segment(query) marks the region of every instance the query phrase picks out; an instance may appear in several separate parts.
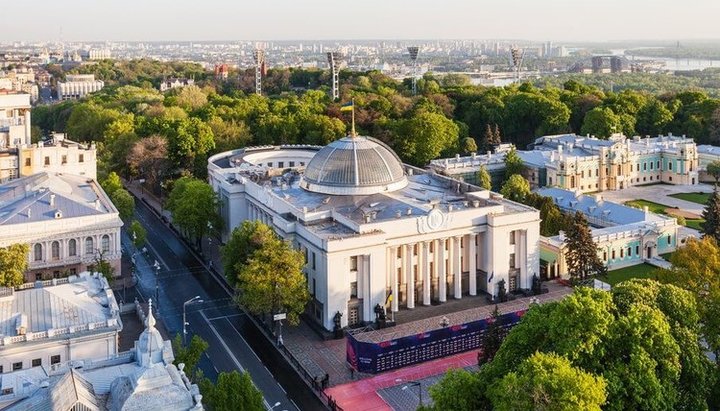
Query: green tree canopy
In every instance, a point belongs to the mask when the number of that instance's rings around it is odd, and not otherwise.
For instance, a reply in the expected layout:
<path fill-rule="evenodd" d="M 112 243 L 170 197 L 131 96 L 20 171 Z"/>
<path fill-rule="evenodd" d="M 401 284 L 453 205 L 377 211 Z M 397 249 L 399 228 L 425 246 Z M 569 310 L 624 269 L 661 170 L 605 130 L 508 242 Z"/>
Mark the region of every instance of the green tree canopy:
<path fill-rule="evenodd" d="M 262 393 L 256 388 L 247 372 L 240 373 L 236 371 L 230 372 L 221 372 L 218 376 L 217 382 L 214 386 L 208 379 L 204 379 L 199 385 L 203 398 L 203 406 L 209 411 L 264 411 L 266 410 Z"/>
<path fill-rule="evenodd" d="M 6 247 L 0 247 L 0 287 L 13 287 L 18 286 L 24 283 L 24 274 L 28 267 L 28 257 L 31 247 L 27 244 L 13 244 Z"/>
<path fill-rule="evenodd" d="M 523 362 L 518 368 L 516 372 L 510 372 L 494 385 L 490 391 L 490 397 L 494 409 L 498 411 L 531 410 L 562 410 L 573 411 L 577 410 L 600 411 L 605 403 L 607 395 L 605 391 L 606 383 L 602 377 L 598 377 L 572 366 L 570 362 L 565 358 L 553 353 L 535 353 Z"/>
<path fill-rule="evenodd" d="M 413 164 L 423 166 L 444 153 L 454 151 L 458 143 L 459 128 L 454 122 L 443 115 L 438 113 L 424 111 L 417 114 L 402 124 L 399 129 L 400 148 L 399 153 L 404 156 Z"/>
<path fill-rule="evenodd" d="M 201 248 L 201 239 L 208 233 L 221 228 L 222 221 L 218 213 L 218 199 L 211 186 L 203 181 L 188 177 L 182 177 L 176 181 L 167 202 L 167 208 L 172 212 L 173 223 L 186 233 L 192 238 L 196 239 L 197 246 Z"/>
<path fill-rule="evenodd" d="M 608 138 L 611 134 L 622 131 L 622 122 L 619 116 L 615 114 L 611 108 L 607 107 L 597 107 L 587 112 L 585 116 L 581 130 L 581 134 L 587 134 L 601 138 Z"/>
<path fill-rule="evenodd" d="M 208 349 L 209 345 L 204 339 L 197 335 L 193 335 L 188 344 L 184 346 L 182 336 L 177 333 L 172 342 L 172 346 L 175 358 L 174 365 L 185 364 L 185 367 L 184 371 L 191 380 L 196 380 L 200 371 L 196 368 L 204 352 Z"/>
<path fill-rule="evenodd" d="M 509 178 L 501 188 L 500 192 L 504 197 L 513 201 L 523 202 L 530 193 L 530 187 L 529 183 L 525 178 L 518 174 L 514 174 Z"/>
<path fill-rule="evenodd" d="M 512 176 L 518 174 L 522 174 L 525 168 L 522 160 L 518 154 L 516 149 L 512 148 L 506 155 L 504 160 L 505 164 L 505 176 L 506 180 Z"/>
<path fill-rule="evenodd" d="M 589 276 L 598 275 L 602 275 L 606 273 L 606 267 L 598 255 L 598 248 L 592 237 L 589 225 L 583 214 L 577 211 L 567 226 L 566 237 L 563 246 L 565 250 L 565 258 L 570 276 L 574 279 L 584 279 Z"/>
<path fill-rule="evenodd" d="M 720 241 L 720 194 L 716 187 L 705 208 L 703 211 L 702 216 L 705 221 L 701 225 L 704 236 L 709 236 L 713 238 L 717 241 Z"/>
<path fill-rule="evenodd" d="M 133 220 L 130 225 L 128 231 L 133 239 L 133 243 L 136 248 L 138 248 L 145 244 L 147 236 L 147 232 L 141 223 L 137 220 Z"/>
<path fill-rule="evenodd" d="M 489 191 L 492 187 L 492 182 L 491 177 L 485 166 L 484 165 L 479 168 L 477 175 L 478 185 L 483 188 Z"/>
<path fill-rule="evenodd" d="M 135 203 L 134 198 L 127 190 L 121 188 L 115 190 L 110 197 L 113 203 L 118 210 L 120 218 L 124 221 L 130 221 L 134 214 L 135 207 Z"/>
<path fill-rule="evenodd" d="M 248 262 L 253 253 L 259 249 L 264 247 L 268 247 L 276 244 L 277 236 L 269 226 L 257 220 L 244 220 L 241 226 L 235 228 L 225 246 L 222 247 L 221 252 L 224 268 L 224 272 L 228 281 L 232 285 L 236 285 L 238 278 L 238 274 Z"/>
<path fill-rule="evenodd" d="M 112 196 L 114 192 L 118 190 L 123 188 L 122 183 L 118 174 L 114 172 L 110 172 L 105 180 L 100 184 L 108 196 Z"/>

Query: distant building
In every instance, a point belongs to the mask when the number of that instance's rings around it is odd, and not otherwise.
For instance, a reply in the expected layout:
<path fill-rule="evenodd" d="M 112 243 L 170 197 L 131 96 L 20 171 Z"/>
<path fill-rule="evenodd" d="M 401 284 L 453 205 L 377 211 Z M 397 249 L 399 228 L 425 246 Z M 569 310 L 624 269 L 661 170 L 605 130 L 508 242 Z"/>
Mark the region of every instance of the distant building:
<path fill-rule="evenodd" d="M 58 411 L 139 411 L 143 410 L 164 411 L 203 411 L 202 398 L 197 385 L 193 384 L 183 370 L 184 364 L 177 367 L 173 364 L 174 356 L 170 341 L 164 341 L 155 326 L 155 321 L 150 304 L 146 320 L 146 329 L 140 336 L 132 350 L 105 358 L 65 362 L 50 367 L 46 366 L 0 374 L 0 408 L 9 411 L 49 410 Z"/>
<path fill-rule="evenodd" d="M 28 94 L 9 91 L 4 92 L 0 91 L 0 150 L 18 146 L 31 144 L 31 112 L 30 95 Z"/>
<path fill-rule="evenodd" d="M 180 78 L 169 78 L 162 81 L 160 85 L 160 92 L 164 92 L 171 89 L 178 88 L 186 87 L 187 86 L 194 85 L 194 79 Z"/>
<path fill-rule="evenodd" d="M 648 211 L 647 207 L 643 210 L 603 200 L 600 195 L 591 196 L 556 188 L 544 188 L 537 190 L 538 194 L 552 198 L 554 203 L 565 213 L 574 213 L 578 211 L 584 214 L 592 227 L 591 232 L 598 249 L 598 256 L 610 270 L 640 264 L 664 254 L 675 251 L 678 246 L 678 233 L 679 227 L 675 218 L 658 215 Z M 541 237 L 540 243 L 541 265 L 540 271 L 542 279 L 569 276 L 565 256 L 566 251 L 565 236 L 562 232 L 556 237 Z"/>
<path fill-rule="evenodd" d="M 17 289 L 0 288 L 0 374 L 39 367 L 52 370 L 64 363 L 73 362 L 81 363 L 86 359 L 104 359 L 116 357 L 118 353 L 118 336 L 123 327 L 117 302 L 105 278 L 101 275 L 84 272 L 77 276 L 25 284 Z M 7 389 L 3 383 L 3 392 Z M 0 408 L 2 399 L 0 395 Z"/>
<path fill-rule="evenodd" d="M 495 193 L 403 164 L 391 149 L 376 139 L 358 136 L 341 138 L 324 147 L 308 146 L 289 146 L 249 148 L 217 154 L 208 160 L 209 180 L 220 200 L 220 210 L 224 223 L 223 239 L 245 220 L 258 220 L 267 224 L 304 254 L 307 285 L 312 298 L 308 314 L 326 329 L 333 330 L 336 315 L 344 328 L 373 321 L 375 305 L 384 306 L 392 293 L 391 310 L 408 309 L 484 293 L 497 297 L 501 284 L 510 292 L 531 288 L 532 276 L 539 271 L 539 215 L 537 210 L 505 199 Z"/>
<path fill-rule="evenodd" d="M 228 79 L 229 71 L 229 66 L 226 64 L 218 64 L 220 65 L 215 65 L 214 70 L 215 78 L 218 80 L 226 80 Z"/>
<path fill-rule="evenodd" d="M 525 166 L 524 174 L 533 188 L 544 187 L 556 187 L 585 193 L 610 190 L 619 190 L 627 187 L 659 183 L 689 185 L 698 184 L 698 149 L 692 139 L 673 135 L 642 138 L 638 136 L 630 138 L 618 134 L 605 139 L 568 134 L 539 137 L 531 150 L 517 150 Z M 465 177 L 478 170 L 481 162 L 471 157 L 433 160 L 430 166 L 438 172 L 455 177 Z M 488 168 L 499 174 L 507 147 L 503 147 L 492 155 Z"/>
<path fill-rule="evenodd" d="M 121 246 L 120 241 L 120 229 L 123 224 L 115 207 L 96 181 L 87 177 L 66 174 L 42 172 L 31 176 L 14 179 L 0 185 L 0 247 L 21 243 L 30 244 L 30 251 L 28 256 L 29 268 L 26 274 L 26 281 L 44 280 L 63 277 L 90 270 L 100 257 L 109 262 L 118 275 L 120 271 Z"/>
<path fill-rule="evenodd" d="M 18 149 L 19 176 L 28 176 L 42 172 L 72 174 L 96 180 L 97 160 L 95 143 L 83 144 L 65 139 L 64 134 L 55 133 L 50 141 L 45 143 L 41 142 L 27 147 L 22 147 Z"/>
<path fill-rule="evenodd" d="M 91 49 L 84 53 L 84 57 L 85 57 L 89 60 L 97 60 L 110 59 L 112 56 L 111 51 L 108 49 Z"/>
<path fill-rule="evenodd" d="M 65 81 L 57 83 L 57 96 L 59 100 L 78 99 L 83 97 L 91 93 L 101 90 L 104 86 L 104 82 L 101 80 L 96 80 L 93 74 L 68 74 Z"/>

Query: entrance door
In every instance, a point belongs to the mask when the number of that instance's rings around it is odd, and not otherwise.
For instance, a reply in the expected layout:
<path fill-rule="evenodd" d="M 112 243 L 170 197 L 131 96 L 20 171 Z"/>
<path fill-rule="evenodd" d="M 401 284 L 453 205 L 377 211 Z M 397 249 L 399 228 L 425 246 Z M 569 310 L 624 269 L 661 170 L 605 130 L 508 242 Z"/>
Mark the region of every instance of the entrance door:
<path fill-rule="evenodd" d="M 647 254 L 647 259 L 651 259 L 652 257 L 652 248 L 648 246 L 647 248 L 646 246 Z"/>

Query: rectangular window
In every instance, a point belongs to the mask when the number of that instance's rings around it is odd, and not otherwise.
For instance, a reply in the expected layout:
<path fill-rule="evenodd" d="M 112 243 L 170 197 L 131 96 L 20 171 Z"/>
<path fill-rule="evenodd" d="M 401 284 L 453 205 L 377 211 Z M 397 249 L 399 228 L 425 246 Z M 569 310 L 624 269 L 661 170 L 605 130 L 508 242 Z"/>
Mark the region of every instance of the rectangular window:
<path fill-rule="evenodd" d="M 632 255 L 632 251 L 631 247 L 628 247 L 627 252 L 628 257 L 630 257 Z"/>
<path fill-rule="evenodd" d="M 661 167 L 659 159 L 657 162 L 657 169 L 660 169 Z"/>
<path fill-rule="evenodd" d="M 61 160 L 61 164 L 67 164 L 67 155 L 62 155 Z"/>
<path fill-rule="evenodd" d="M 654 168 L 654 163 L 652 162 L 650 162 L 650 170 L 653 170 Z"/>
<path fill-rule="evenodd" d="M 509 267 L 510 269 L 514 269 L 516 268 L 515 257 L 515 253 L 511 253 L 509 259 Z"/>
<path fill-rule="evenodd" d="M 313 251 L 312 256 L 312 269 L 315 270 L 316 268 L 316 255 Z"/>
<path fill-rule="evenodd" d="M 37 281 L 41 281 L 42 279 L 42 273 L 36 273 L 35 276 L 35 280 Z"/>
<path fill-rule="evenodd" d="M 401 258 L 402 256 L 402 247 L 398 247 L 397 250 L 397 258 Z"/>
<path fill-rule="evenodd" d="M 671 245 L 672 243 L 672 239 L 671 235 L 668 235 L 667 240 L 668 241 L 668 245 Z"/>
<path fill-rule="evenodd" d="M 42 365 L 42 361 L 39 357 L 38 359 L 33 359 L 32 362 L 32 367 L 37 367 Z"/>
<path fill-rule="evenodd" d="M 316 294 L 316 280 L 317 279 L 313 278 L 312 285 L 312 295 L 315 296 Z"/>
<path fill-rule="evenodd" d="M 509 244 L 511 245 L 515 245 L 516 242 L 515 237 L 515 231 L 511 231 L 510 234 L 510 240 Z"/>
<path fill-rule="evenodd" d="M 85 162 L 84 161 L 84 154 L 79 154 L 79 160 L 77 160 L 81 163 Z"/>
<path fill-rule="evenodd" d="M 414 244 L 413 247 L 413 256 L 417 256 L 418 254 L 418 244 Z"/>
<path fill-rule="evenodd" d="M 45 156 L 44 160 L 44 164 L 45 166 L 49 166 L 50 164 L 50 158 L 49 156 Z"/>
<path fill-rule="evenodd" d="M 23 366 L 22 362 L 14 362 L 12 366 L 13 371 L 21 370 L 23 367 Z"/>
<path fill-rule="evenodd" d="M 353 271 L 357 271 L 358 269 L 358 258 L 357 256 L 354 256 L 350 257 L 350 270 Z"/>
<path fill-rule="evenodd" d="M 673 168 L 672 165 L 672 161 L 669 161 L 668 164 L 668 168 L 671 172 Z"/>
<path fill-rule="evenodd" d="M 620 251 L 620 257 L 621 259 L 624 258 L 624 248 L 621 248 Z"/>
<path fill-rule="evenodd" d="M 284 168 L 284 162 L 280 161 L 282 162 L 278 162 L 278 168 Z"/>
<path fill-rule="evenodd" d="M 434 251 L 434 243 L 436 242 L 432 241 L 431 241 L 429 245 L 429 249 L 430 253 L 433 253 Z"/>
<path fill-rule="evenodd" d="M 595 172 L 595 176 L 598 177 L 599 175 L 599 169 L 596 169 Z"/>
<path fill-rule="evenodd" d="M 61 359 L 60 355 L 53 355 L 50 360 L 50 364 L 53 365 L 60 363 Z"/>
<path fill-rule="evenodd" d="M 646 171 L 647 169 L 647 163 L 643 163 L 643 171 Z"/>
<path fill-rule="evenodd" d="M 615 260 L 614 259 L 616 258 L 616 254 L 614 248 L 611 253 L 611 259 Z"/>
<path fill-rule="evenodd" d="M 25 165 L 26 167 L 30 167 L 31 165 L 31 160 L 30 158 L 26 158 L 25 161 Z"/>
<path fill-rule="evenodd" d="M 295 162 L 294 161 L 290 161 L 289 163 L 289 167 L 293 167 L 295 166 Z"/>
<path fill-rule="evenodd" d="M 357 298 L 357 281 L 355 281 L 350 283 L 350 298 Z"/>
<path fill-rule="evenodd" d="M 635 254 L 638 255 L 640 254 L 640 248 L 641 247 L 637 246 L 635 248 Z"/>
<path fill-rule="evenodd" d="M 603 261 L 607 261 L 607 251 L 603 251 Z"/>

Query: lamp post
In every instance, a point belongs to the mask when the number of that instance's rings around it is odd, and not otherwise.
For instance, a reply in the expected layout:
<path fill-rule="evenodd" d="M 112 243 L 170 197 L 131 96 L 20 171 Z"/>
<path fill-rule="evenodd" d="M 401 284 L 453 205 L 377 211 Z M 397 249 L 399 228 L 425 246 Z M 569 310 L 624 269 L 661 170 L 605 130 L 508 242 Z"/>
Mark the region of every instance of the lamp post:
<path fill-rule="evenodd" d="M 269 408 L 269 411 L 271 411 L 277 407 L 281 404 L 280 402 L 276 402 L 273 406 Z"/>
<path fill-rule="evenodd" d="M 193 303 L 202 303 L 205 301 L 199 297 L 201 296 L 196 296 L 188 300 L 183 303 L 183 345 L 187 345 L 186 340 L 187 331 L 186 326 L 190 324 L 186 321 L 186 306 Z"/>
<path fill-rule="evenodd" d="M 153 267 L 156 271 L 155 284 L 155 295 L 156 301 L 157 309 L 158 313 L 160 308 L 159 299 L 159 286 L 158 281 L 160 268 L 161 268 L 159 263 L 156 258 L 154 262 Z"/>
<path fill-rule="evenodd" d="M 419 381 L 407 381 L 406 385 L 405 385 L 400 389 L 404 391 L 413 386 L 417 386 L 418 388 L 419 406 L 421 407 L 423 406 L 422 387 L 422 383 Z M 401 379 L 396 379 L 395 382 L 400 383 L 404 381 Z"/>

